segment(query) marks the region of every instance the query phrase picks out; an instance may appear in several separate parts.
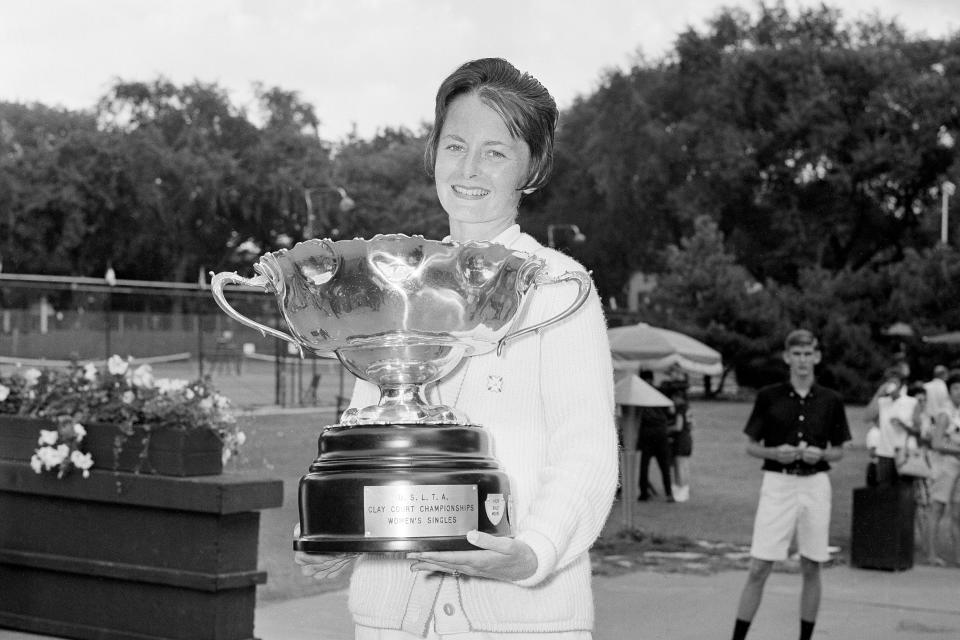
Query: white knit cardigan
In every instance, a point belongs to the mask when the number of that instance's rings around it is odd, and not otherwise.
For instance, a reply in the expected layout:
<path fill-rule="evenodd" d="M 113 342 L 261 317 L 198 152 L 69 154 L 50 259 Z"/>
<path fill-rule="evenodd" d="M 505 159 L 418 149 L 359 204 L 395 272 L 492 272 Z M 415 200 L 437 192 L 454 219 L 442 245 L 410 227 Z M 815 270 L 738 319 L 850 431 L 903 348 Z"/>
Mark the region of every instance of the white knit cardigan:
<path fill-rule="evenodd" d="M 618 474 L 618 453 L 614 419 L 613 375 L 605 321 L 598 296 L 593 288 L 582 308 L 566 320 L 508 343 L 500 357 L 495 352 L 466 359 L 455 372 L 428 393 L 431 402 L 453 403 L 492 435 L 495 456 L 509 476 L 513 500 L 511 521 L 516 538 L 529 545 L 538 559 L 536 574 L 522 581 L 508 582 L 461 576 L 458 581 L 463 611 L 475 632 L 548 632 L 592 630 L 594 615 L 588 550 L 601 531 L 612 505 Z M 422 636 L 426 631 L 440 586 L 440 575 L 409 570 L 412 563 L 401 554 L 367 554 L 358 561 L 351 580 L 349 606 L 356 623 L 375 628 L 400 629 Z M 532 293 L 520 326 L 529 326 L 561 311 L 575 298 L 576 287 L 570 283 L 540 287 Z M 515 225 L 493 240 L 514 249 L 543 257 L 551 274 L 584 269 L 570 257 L 541 245 Z M 361 381 L 354 390 L 353 407 L 377 403 L 377 387 Z"/>

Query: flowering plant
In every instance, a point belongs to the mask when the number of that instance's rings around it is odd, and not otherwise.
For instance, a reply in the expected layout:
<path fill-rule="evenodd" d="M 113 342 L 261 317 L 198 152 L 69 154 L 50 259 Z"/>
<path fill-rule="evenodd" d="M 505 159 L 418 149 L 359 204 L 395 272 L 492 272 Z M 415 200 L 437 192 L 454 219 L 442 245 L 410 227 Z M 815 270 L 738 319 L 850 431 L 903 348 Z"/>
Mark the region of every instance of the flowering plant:
<path fill-rule="evenodd" d="M 40 436 L 38 442 L 39 447 L 32 456 L 30 462 L 31 466 L 36 473 L 55 470 L 60 478 L 67 474 L 71 468 L 75 467 L 81 470 L 84 478 L 90 477 L 89 469 L 93 466 L 92 456 L 80 450 L 80 444 L 86 434 L 85 427 L 66 416 L 60 416 L 57 421 L 57 428 L 53 430 L 40 430 Z"/>
<path fill-rule="evenodd" d="M 231 402 L 214 388 L 208 376 L 192 381 L 155 377 L 149 364 L 133 367 L 131 358 L 125 360 L 116 354 L 107 360 L 104 370 L 91 363 L 74 363 L 67 369 L 17 369 L 10 377 L 0 377 L 0 413 L 52 419 L 57 426 L 57 430 L 43 430 L 31 464 L 37 473 L 56 470 L 61 478 L 74 466 L 88 474 L 93 461 L 81 450 L 85 433 L 84 424 L 102 423 L 117 425 L 122 435 L 114 445 L 117 451 L 136 429 L 145 433 L 142 458 L 146 457 L 150 432 L 161 429 L 195 430 L 206 429 L 216 433 L 223 443 L 224 462 L 237 453 L 245 438 L 244 433 L 238 429 Z"/>

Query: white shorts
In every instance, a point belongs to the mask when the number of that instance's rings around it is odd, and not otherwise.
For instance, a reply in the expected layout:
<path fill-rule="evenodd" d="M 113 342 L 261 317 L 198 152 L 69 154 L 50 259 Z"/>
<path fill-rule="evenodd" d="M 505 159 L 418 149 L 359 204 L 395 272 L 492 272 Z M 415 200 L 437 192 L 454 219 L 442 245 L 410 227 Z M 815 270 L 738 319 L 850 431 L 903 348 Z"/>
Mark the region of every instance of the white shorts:
<path fill-rule="evenodd" d="M 934 476 L 930 485 L 930 501 L 938 502 L 946 505 L 952 502 L 960 502 L 960 492 L 954 494 L 954 489 L 960 475 L 960 458 L 949 455 L 940 455 L 934 466 Z"/>
<path fill-rule="evenodd" d="M 751 554 L 755 558 L 772 561 L 785 560 L 795 532 L 800 555 L 815 562 L 825 562 L 831 558 L 828 550 L 832 492 L 828 473 L 822 472 L 807 476 L 800 476 L 764 471 L 759 502 L 754 525 Z"/>

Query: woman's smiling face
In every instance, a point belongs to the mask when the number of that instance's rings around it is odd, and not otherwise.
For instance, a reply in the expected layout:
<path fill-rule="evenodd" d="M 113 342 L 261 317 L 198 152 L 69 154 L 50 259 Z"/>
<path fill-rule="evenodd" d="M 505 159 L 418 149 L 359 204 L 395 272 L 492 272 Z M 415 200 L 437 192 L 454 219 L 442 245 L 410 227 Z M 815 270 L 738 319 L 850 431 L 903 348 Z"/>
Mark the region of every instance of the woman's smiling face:
<path fill-rule="evenodd" d="M 514 223 L 521 195 L 518 189 L 526 180 L 530 163 L 530 152 L 526 143 L 513 137 L 500 115 L 472 93 L 459 96 L 450 103 L 438 141 L 435 168 L 436 188 L 440 202 L 450 218 L 451 232 L 455 240 L 490 239 Z"/>

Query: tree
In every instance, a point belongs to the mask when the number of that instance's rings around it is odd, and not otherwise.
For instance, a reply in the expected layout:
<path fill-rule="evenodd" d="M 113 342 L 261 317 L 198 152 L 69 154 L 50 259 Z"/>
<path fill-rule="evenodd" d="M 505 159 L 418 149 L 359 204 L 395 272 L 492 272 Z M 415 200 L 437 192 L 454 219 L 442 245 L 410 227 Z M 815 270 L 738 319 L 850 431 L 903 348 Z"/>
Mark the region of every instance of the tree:
<path fill-rule="evenodd" d="M 769 289 L 773 284 L 765 286 L 753 279 L 745 268 L 737 264 L 734 257 L 725 247 L 724 238 L 717 225 L 709 216 L 700 216 L 694 222 L 694 234 L 667 249 L 667 268 L 651 297 L 650 319 L 700 339 L 719 350 L 723 356 L 725 366 L 724 379 L 729 371 L 736 370 L 740 383 L 748 385 L 753 382 L 749 377 L 750 370 L 767 361 L 771 353 L 776 353 L 787 330 L 787 320 L 776 297 Z"/>
<path fill-rule="evenodd" d="M 703 33 L 690 29 L 678 37 L 674 53 L 652 64 L 640 59 L 627 71 L 608 72 L 599 90 L 564 112 L 558 146 L 573 164 L 561 167 L 564 189 L 549 194 L 543 208 L 573 223 L 591 217 L 605 223 L 590 236 L 597 260 L 601 289 L 613 295 L 632 270 L 661 271 L 660 249 L 690 233 L 695 217 L 706 213 L 719 222 L 731 251 L 756 279 L 797 285 L 802 269 L 820 266 L 833 272 L 902 259 L 905 249 L 929 247 L 935 239 L 923 214 L 936 204 L 941 180 L 955 172 L 954 136 L 960 127 L 960 113 L 952 106 L 960 85 L 960 37 L 940 41 L 908 40 L 897 25 L 877 18 L 850 26 L 841 22 L 839 10 L 823 6 L 792 14 L 781 4 L 760 6 L 756 19 L 740 9 L 722 9 Z M 572 191 L 597 195 L 589 214 L 563 201 Z"/>
<path fill-rule="evenodd" d="M 276 249 L 307 238 L 327 234 L 332 226 L 326 217 L 328 209 L 323 206 L 332 190 L 334 167 L 331 146 L 318 137 L 319 119 L 311 105 L 303 101 L 296 92 L 285 91 L 276 87 L 268 89 L 258 84 L 256 93 L 264 125 L 259 131 L 255 142 L 244 147 L 238 155 L 237 177 L 229 202 L 233 226 L 231 248 L 248 239 L 264 249 Z"/>
<path fill-rule="evenodd" d="M 424 130 L 417 134 L 403 128 L 396 129 L 388 128 L 377 133 L 372 140 L 350 139 L 339 152 L 336 159 L 338 181 L 347 187 L 356 198 L 357 210 L 352 215 L 344 217 L 341 235 L 369 237 L 378 233 L 397 233 L 418 234 L 437 239 L 447 235 L 447 217 L 439 205 L 433 181 L 424 168 L 423 157 L 428 132 Z"/>
<path fill-rule="evenodd" d="M 123 134 L 130 156 L 129 172 L 137 191 L 137 205 L 128 212 L 139 239 L 131 246 L 137 257 L 137 264 L 124 263 L 125 273 L 140 266 L 154 276 L 181 281 L 192 279 L 199 269 L 231 265 L 238 246 L 247 239 L 262 250 L 273 249 L 303 238 L 308 227 L 312 193 L 329 187 L 332 170 L 330 147 L 317 137 L 318 117 L 294 92 L 258 87 L 257 94 L 265 123 L 261 129 L 254 126 L 243 112 L 233 107 L 224 91 L 217 86 L 199 83 L 178 87 L 162 78 L 152 83 L 117 83 L 99 103 L 99 121 L 105 131 Z M 157 235 L 166 240 L 157 244 Z"/>
<path fill-rule="evenodd" d="M 0 221 L 0 249 L 6 271 L 52 274 L 77 273 L 100 276 L 104 271 L 104 249 L 114 243 L 123 243 L 127 237 L 123 228 L 110 224 L 108 219 L 127 204 L 130 192 L 118 169 L 124 162 L 118 139 L 99 133 L 92 115 L 48 108 L 43 106 L 0 103 L 0 206 L 6 213 Z"/>
<path fill-rule="evenodd" d="M 196 83 L 180 88 L 161 78 L 151 83 L 118 81 L 100 101 L 96 112 L 103 132 L 124 138 L 127 163 L 122 170 L 135 189 L 135 200 L 119 220 L 112 221 L 131 228 L 131 242 L 115 249 L 121 253 L 112 260 L 118 272 L 127 276 L 151 277 L 179 281 L 195 279 L 200 265 L 209 264 L 211 249 L 223 247 L 231 229 L 227 208 L 231 178 L 235 172 L 237 151 L 256 137 L 254 128 L 230 104 L 224 91 L 215 86 Z"/>

